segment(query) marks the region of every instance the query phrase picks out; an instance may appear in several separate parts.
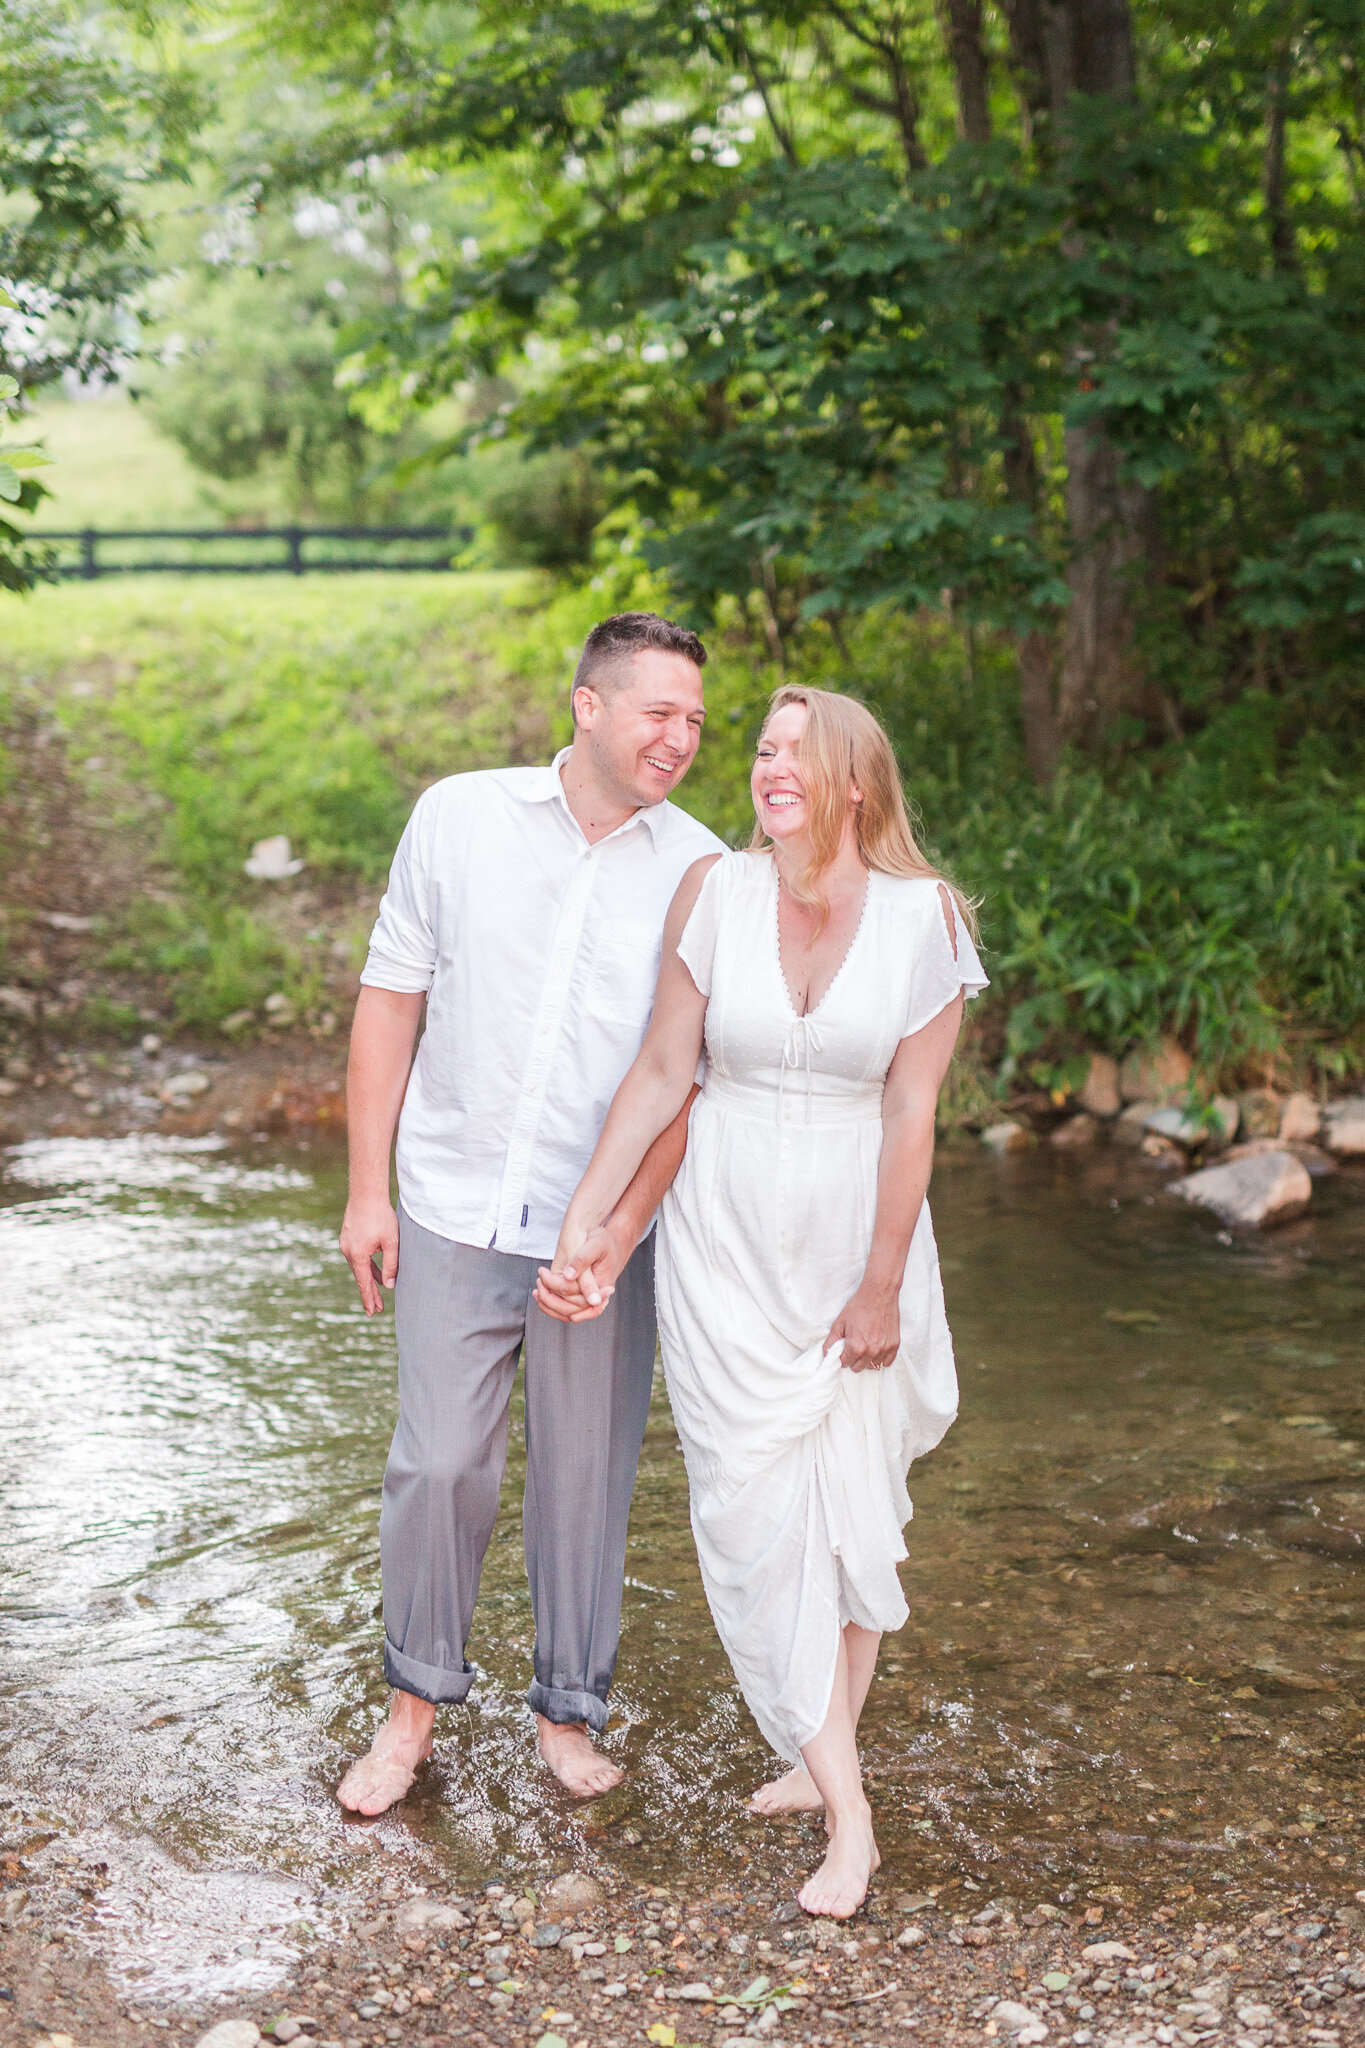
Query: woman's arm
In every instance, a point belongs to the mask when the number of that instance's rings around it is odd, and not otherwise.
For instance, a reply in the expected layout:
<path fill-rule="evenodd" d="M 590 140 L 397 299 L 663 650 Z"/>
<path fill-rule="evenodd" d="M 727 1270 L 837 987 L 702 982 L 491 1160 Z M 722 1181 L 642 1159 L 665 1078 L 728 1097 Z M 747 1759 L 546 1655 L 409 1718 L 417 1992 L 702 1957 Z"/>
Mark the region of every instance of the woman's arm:
<path fill-rule="evenodd" d="M 964 1000 L 960 992 L 928 1025 L 900 1043 L 887 1074 L 883 1103 L 883 1142 L 879 1165 L 877 1202 L 871 1246 L 860 1285 L 830 1329 L 823 1350 L 843 1338 L 842 1364 L 853 1370 L 882 1369 L 894 1360 L 900 1345 L 899 1297 L 908 1253 L 931 1176 L 937 1098 L 952 1057 L 963 1014 Z"/>
<path fill-rule="evenodd" d="M 615 1094 L 591 1161 L 569 1205 L 561 1231 L 553 1269 L 561 1272 L 588 1234 L 601 1225 L 619 1201 L 651 1146 L 679 1115 L 693 1085 L 702 1042 L 706 1003 L 676 949 L 707 873 L 720 854 L 696 861 L 684 876 L 668 912 L 652 1016 L 644 1044 Z"/>
<path fill-rule="evenodd" d="M 639 1169 L 603 1223 L 583 1240 L 564 1266 L 540 1267 L 534 1299 L 544 1312 L 562 1321 L 587 1321 L 601 1315 L 614 1293 L 616 1280 L 644 1235 L 680 1168 L 686 1148 L 691 1106 L 699 1089 L 694 1082 L 681 1111 L 649 1148 Z"/>

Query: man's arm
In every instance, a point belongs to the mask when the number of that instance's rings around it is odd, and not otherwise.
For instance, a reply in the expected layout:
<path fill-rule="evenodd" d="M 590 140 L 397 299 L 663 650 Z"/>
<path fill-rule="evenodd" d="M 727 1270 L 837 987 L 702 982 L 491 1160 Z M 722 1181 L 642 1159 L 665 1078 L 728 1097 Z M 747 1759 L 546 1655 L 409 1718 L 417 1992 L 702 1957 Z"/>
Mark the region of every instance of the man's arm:
<path fill-rule="evenodd" d="M 680 1113 L 651 1145 L 635 1175 L 603 1224 L 591 1233 L 567 1266 L 540 1269 L 535 1298 L 544 1312 L 559 1319 L 580 1322 L 600 1316 L 612 1296 L 617 1277 L 643 1236 L 679 1169 L 686 1149 L 690 1110 L 699 1090 L 694 1084 Z"/>
<path fill-rule="evenodd" d="M 355 1011 L 350 1042 L 347 1081 L 349 1192 L 339 1245 L 355 1276 L 363 1307 L 369 1316 L 382 1312 L 383 1302 L 371 1260 L 379 1257 L 384 1287 L 392 1287 L 398 1271 L 398 1223 L 390 1197 L 390 1158 L 393 1138 L 408 1081 L 424 996 L 368 986 L 361 988 Z"/>

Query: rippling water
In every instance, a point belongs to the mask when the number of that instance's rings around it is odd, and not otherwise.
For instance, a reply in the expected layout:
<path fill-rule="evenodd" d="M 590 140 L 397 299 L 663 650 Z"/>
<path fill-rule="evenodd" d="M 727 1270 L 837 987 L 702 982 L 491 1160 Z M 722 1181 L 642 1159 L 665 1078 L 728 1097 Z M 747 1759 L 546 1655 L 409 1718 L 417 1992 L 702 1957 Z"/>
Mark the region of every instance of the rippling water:
<path fill-rule="evenodd" d="M 638 1487 L 610 1746 L 631 1769 L 626 1788 L 590 1809 L 571 1807 L 533 1763 L 525 1695 L 532 1627 L 521 1559 L 515 1453 L 469 1652 L 482 1673 L 471 1708 L 446 1713 L 434 1761 L 401 1811 L 365 1825 L 342 1817 L 330 1786 L 381 1710 L 376 1523 L 383 1461 L 394 1409 L 391 1321 L 366 1324 L 333 1249 L 343 1170 L 332 1152 L 143 1137 L 36 1141 L 9 1153 L 0 1224 L 9 1307 L 5 1353 L 0 1831 L 64 1868 L 104 1862 L 97 1937 L 127 1989 L 152 1997 L 277 1981 L 310 1931 L 334 1927 L 360 1880 L 441 1872 L 462 1883 L 601 1855 L 638 1874 L 797 1874 L 814 1852 L 814 1823 L 754 1824 L 740 1806 L 766 1762 L 712 1634 L 689 1543 L 683 1466 L 659 1392 Z M 1365 1747 L 1365 1180 L 1345 1174 L 1317 1186 L 1313 1216 L 1268 1239 L 1233 1243 L 1157 1195 L 1128 1160 L 944 1157 L 933 1197 L 963 1386 L 963 1419 L 913 1478 L 909 1628 L 886 1647 L 864 1727 L 889 1886 L 960 1885 L 1000 1896 L 1250 1894 L 1311 1884 L 1349 1896 L 1365 1879 L 1359 1861 L 1316 1848 L 1318 1826 L 1350 1809 Z"/>

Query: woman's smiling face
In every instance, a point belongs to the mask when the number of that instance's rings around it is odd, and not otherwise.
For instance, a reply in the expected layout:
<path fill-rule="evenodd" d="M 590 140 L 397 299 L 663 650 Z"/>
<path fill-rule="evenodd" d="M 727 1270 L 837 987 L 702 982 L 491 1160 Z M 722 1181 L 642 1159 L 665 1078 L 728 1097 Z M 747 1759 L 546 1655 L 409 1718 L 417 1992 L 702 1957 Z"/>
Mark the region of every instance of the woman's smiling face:
<path fill-rule="evenodd" d="M 751 777 L 751 791 L 756 815 L 763 830 L 776 842 L 788 841 L 810 830 L 810 810 L 808 794 L 797 754 L 808 716 L 805 705 L 794 703 L 781 706 L 770 719 L 759 743 Z"/>

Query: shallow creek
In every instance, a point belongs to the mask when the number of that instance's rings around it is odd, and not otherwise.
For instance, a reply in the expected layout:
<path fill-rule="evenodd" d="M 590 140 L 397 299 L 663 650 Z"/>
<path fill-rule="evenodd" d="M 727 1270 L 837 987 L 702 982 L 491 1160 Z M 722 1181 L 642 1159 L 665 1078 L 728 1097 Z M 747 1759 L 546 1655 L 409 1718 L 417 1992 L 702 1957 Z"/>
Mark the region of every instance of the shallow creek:
<path fill-rule="evenodd" d="M 605 1860 L 641 1879 L 732 1883 L 810 1867 L 815 1823 L 755 1824 L 741 1809 L 766 1760 L 711 1631 L 690 1546 L 683 1467 L 659 1387 L 637 1491 L 610 1749 L 630 1768 L 621 1793 L 572 1809 L 534 1764 L 526 1705 L 531 1621 L 520 1551 L 516 1437 L 470 1653 L 482 1674 L 469 1707 L 445 1715 L 435 1759 L 402 1809 L 374 1824 L 343 1819 L 330 1787 L 381 1709 L 376 1518 L 394 1395 L 391 1319 L 367 1326 L 334 1250 L 343 1168 L 331 1150 L 137 1137 L 38 1140 L 8 1154 L 0 1217 L 7 1295 L 0 1606 L 0 1845 L 71 1876 L 100 1868 L 93 1937 L 128 1994 L 155 1999 L 278 1982 L 311 1931 L 325 1935 L 382 1878 L 466 1884 Z M 888 1889 L 981 1897 L 1270 1900 L 1309 1887 L 1347 1901 L 1364 1881 L 1357 1786 L 1365 1750 L 1365 1178 L 1344 1173 L 1316 1186 L 1314 1215 L 1268 1239 L 1231 1242 L 1160 1196 L 1146 1169 L 1106 1152 L 1087 1161 L 944 1154 L 932 1194 L 964 1396 L 960 1423 L 912 1478 L 908 1629 L 886 1645 L 864 1726 Z"/>

